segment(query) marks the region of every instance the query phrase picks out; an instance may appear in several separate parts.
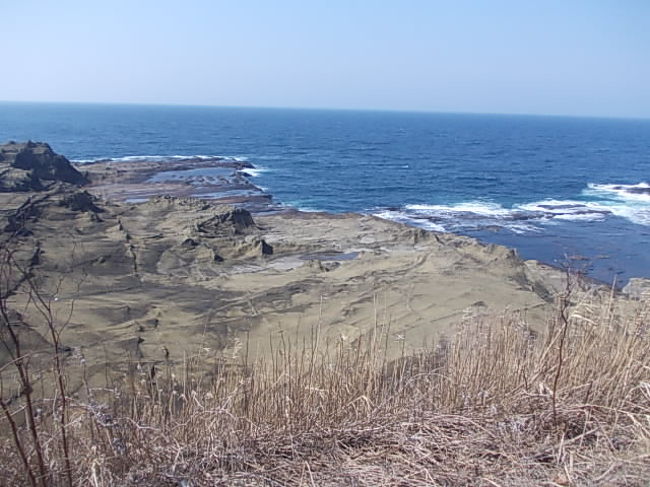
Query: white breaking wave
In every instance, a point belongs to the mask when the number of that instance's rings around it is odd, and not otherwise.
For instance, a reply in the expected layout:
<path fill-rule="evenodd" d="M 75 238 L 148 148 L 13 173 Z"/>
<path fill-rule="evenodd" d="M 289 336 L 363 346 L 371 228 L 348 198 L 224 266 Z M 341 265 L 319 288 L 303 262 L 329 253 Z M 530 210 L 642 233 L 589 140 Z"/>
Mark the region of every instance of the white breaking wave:
<path fill-rule="evenodd" d="M 583 192 L 584 196 L 600 199 L 584 200 L 564 200 L 548 199 L 515 205 L 509 208 L 494 202 L 484 201 L 471 201 L 448 205 L 409 204 L 400 209 L 381 210 L 374 213 L 378 217 L 409 224 L 432 230 L 457 232 L 478 231 L 492 228 L 497 229 L 506 229 L 516 234 L 537 233 L 543 230 L 544 225 L 570 221 L 577 222 L 598 222 L 612 216 L 624 218 L 635 224 L 650 226 L 650 184 L 641 183 L 634 185 L 600 185 L 592 184 Z"/>
<path fill-rule="evenodd" d="M 261 174 L 268 171 L 268 169 L 263 167 L 256 167 L 254 168 L 244 168 L 239 172 L 241 172 L 248 175 L 252 177 L 257 177 Z"/>
<path fill-rule="evenodd" d="M 114 157 L 103 157 L 91 159 L 74 159 L 70 161 L 76 163 L 107 162 L 119 162 L 150 161 L 159 162 L 179 160 L 197 159 L 200 160 L 209 160 L 216 159 L 224 161 L 241 162 L 247 162 L 248 158 L 241 156 L 206 155 L 132 155 L 134 156 Z"/>
<path fill-rule="evenodd" d="M 646 182 L 642 182 L 637 184 L 601 184 L 589 183 L 587 189 L 583 191 L 583 195 L 593 198 L 599 198 L 601 204 L 615 215 L 626 219 L 634 223 L 642 225 L 650 226 L 650 184 Z"/>
<path fill-rule="evenodd" d="M 513 208 L 523 212 L 530 212 L 532 217 L 538 216 L 540 219 L 547 220 L 590 221 L 594 221 L 603 220 L 608 214 L 612 214 L 611 209 L 600 203 L 583 201 L 546 199 L 540 201 L 524 204 L 514 206 Z"/>
<path fill-rule="evenodd" d="M 393 210 L 385 210 L 383 211 L 374 213 L 374 216 L 388 220 L 420 227 L 428 230 L 442 232 L 448 231 L 441 225 L 430 221 L 424 218 L 410 217 L 404 212 Z"/>
<path fill-rule="evenodd" d="M 406 205 L 405 209 L 419 212 L 425 214 L 429 213 L 433 215 L 449 213 L 465 213 L 479 216 L 492 217 L 507 216 L 510 211 L 496 203 L 477 201 L 459 203 L 454 205 Z"/>
<path fill-rule="evenodd" d="M 642 182 L 637 184 L 602 184 L 588 183 L 588 189 L 583 192 L 585 194 L 598 197 L 612 198 L 620 200 L 632 201 L 650 203 L 650 185 L 646 182 Z"/>

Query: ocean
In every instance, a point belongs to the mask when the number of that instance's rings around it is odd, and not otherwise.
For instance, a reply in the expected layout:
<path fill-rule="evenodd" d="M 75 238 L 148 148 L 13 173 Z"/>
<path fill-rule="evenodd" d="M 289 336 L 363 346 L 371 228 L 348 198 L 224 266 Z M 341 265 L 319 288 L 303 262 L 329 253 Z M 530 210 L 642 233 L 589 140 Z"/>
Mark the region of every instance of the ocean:
<path fill-rule="evenodd" d="M 0 142 L 29 139 L 48 142 L 54 150 L 75 161 L 142 156 L 224 155 L 251 162 L 256 168 L 247 172 L 254 183 L 272 195 L 276 202 L 309 211 L 361 212 L 433 230 L 459 233 L 515 248 L 522 257 L 557 265 L 569 264 L 604 282 L 622 285 L 631 277 L 650 277 L 650 120 L 391 112 L 81 104 L 0 103 Z"/>

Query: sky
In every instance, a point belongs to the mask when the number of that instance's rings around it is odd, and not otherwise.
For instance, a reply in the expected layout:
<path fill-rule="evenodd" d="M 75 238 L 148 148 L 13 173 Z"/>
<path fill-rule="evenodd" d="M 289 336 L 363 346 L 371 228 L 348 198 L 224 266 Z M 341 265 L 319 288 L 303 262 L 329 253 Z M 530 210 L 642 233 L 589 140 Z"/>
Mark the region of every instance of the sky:
<path fill-rule="evenodd" d="M 650 118 L 650 0 L 446 0 L 19 0 L 0 0 L 0 16 L 2 20 L 0 101 L 47 101 L 404 110 L 451 112 L 548 114 Z"/>

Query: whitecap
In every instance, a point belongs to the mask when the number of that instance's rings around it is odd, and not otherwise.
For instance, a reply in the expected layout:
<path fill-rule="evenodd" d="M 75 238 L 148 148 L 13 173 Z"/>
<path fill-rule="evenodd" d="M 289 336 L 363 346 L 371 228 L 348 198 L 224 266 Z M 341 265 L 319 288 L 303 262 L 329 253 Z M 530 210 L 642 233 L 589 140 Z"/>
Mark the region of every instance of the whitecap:
<path fill-rule="evenodd" d="M 78 164 L 85 164 L 95 162 L 103 159 L 70 159 L 70 162 Z"/>
<path fill-rule="evenodd" d="M 72 159 L 71 162 L 79 164 L 97 162 L 132 162 L 145 161 L 160 162 L 171 161 L 194 160 L 216 160 L 230 162 L 247 162 L 248 158 L 241 156 L 205 155 L 200 154 L 194 155 L 136 155 L 117 157 L 100 157 L 92 159 Z"/>
<path fill-rule="evenodd" d="M 447 231 L 444 226 L 430 221 L 424 218 L 414 218 L 409 216 L 406 212 L 393 210 L 385 210 L 372 213 L 376 217 L 400 223 L 403 223 L 433 231 L 443 232 Z"/>
<path fill-rule="evenodd" d="M 592 198 L 598 198 L 600 204 L 614 215 L 624 218 L 636 224 L 648 226 L 650 223 L 650 184 L 646 182 L 642 182 L 635 184 L 603 184 L 589 183 L 587 189 L 583 190 L 583 195 Z"/>
<path fill-rule="evenodd" d="M 604 197 L 604 198 L 639 202 L 650 203 L 650 185 L 646 182 L 642 182 L 637 184 L 604 184 L 588 183 L 588 189 L 582 192 L 589 196 Z"/>
<path fill-rule="evenodd" d="M 422 213 L 436 215 L 442 213 L 465 213 L 488 217 L 508 216 L 511 211 L 496 203 L 479 201 L 471 201 L 469 202 L 464 202 L 451 205 L 430 205 L 416 204 L 406 205 L 405 209 Z"/>
<path fill-rule="evenodd" d="M 578 208 L 585 208 L 585 202 L 583 202 L 572 200 L 564 200 L 547 199 L 518 205 L 515 206 L 521 210 L 554 213 L 560 214 Z"/>
<path fill-rule="evenodd" d="M 398 210 L 393 209 L 377 211 L 374 215 L 384 218 L 425 228 L 442 229 L 454 232 L 471 232 L 492 229 L 505 229 L 517 234 L 539 233 L 543 231 L 543 225 L 563 221 L 597 222 L 611 215 L 623 215 L 622 208 L 609 206 L 599 202 L 547 199 L 513 206 L 509 208 L 495 202 L 476 200 L 446 205 L 409 204 Z"/>
<path fill-rule="evenodd" d="M 530 212 L 538 215 L 542 218 L 548 220 L 553 219 L 571 221 L 595 221 L 602 220 L 612 213 L 611 209 L 600 203 L 596 202 L 569 200 L 563 200 L 547 199 L 529 203 L 517 205 L 512 207 L 524 212 Z"/>
<path fill-rule="evenodd" d="M 646 226 L 650 226 L 650 205 L 643 207 L 637 207 L 626 205 L 612 205 L 608 207 L 614 215 L 627 219 L 633 223 Z"/>
<path fill-rule="evenodd" d="M 239 171 L 251 177 L 257 177 L 261 174 L 268 171 L 268 169 L 263 167 L 257 167 L 253 168 L 244 168 Z"/>
<path fill-rule="evenodd" d="M 554 215 L 553 219 L 557 220 L 574 221 L 600 221 L 606 218 L 605 213 L 588 213 L 566 214 L 562 214 Z"/>

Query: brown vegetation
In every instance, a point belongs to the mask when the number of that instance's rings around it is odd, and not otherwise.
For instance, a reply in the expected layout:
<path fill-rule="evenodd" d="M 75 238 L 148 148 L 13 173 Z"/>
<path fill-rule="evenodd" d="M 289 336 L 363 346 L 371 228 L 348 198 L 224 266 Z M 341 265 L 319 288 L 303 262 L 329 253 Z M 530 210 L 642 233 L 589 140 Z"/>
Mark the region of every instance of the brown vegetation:
<path fill-rule="evenodd" d="M 133 362 L 120 378 L 107 378 L 106 387 L 67 391 L 66 376 L 73 368 L 84 368 L 83 355 L 65 357 L 58 340 L 66 322 L 58 319 L 30 276 L 13 267 L 10 253 L 4 259 L 0 304 L 3 352 L 11 356 L 1 371 L 2 439 L 0 445 L 1 484 L 8 485 L 180 486 L 227 485 L 488 485 L 644 485 L 650 474 L 650 355 L 647 308 L 643 302 L 629 303 L 598 291 L 582 292 L 572 277 L 543 333 L 532 331 L 521 314 L 484 317 L 468 316 L 456 337 L 395 361 L 386 358 L 392 335 L 388 319 L 377 319 L 374 332 L 354 342 L 325 340 L 316 322 L 310 341 L 297 343 L 288 336 L 271 337 L 273 352 L 269 358 L 249 364 L 245 344 L 229 358 L 203 348 L 180 362 Z M 29 339 L 29 325 L 10 310 L 11 295 L 17 292 L 30 293 L 29 305 L 40 311 L 50 331 L 52 362 L 21 350 L 21 338 Z M 206 369 L 207 363 L 213 372 L 207 376 L 193 372 Z"/>

